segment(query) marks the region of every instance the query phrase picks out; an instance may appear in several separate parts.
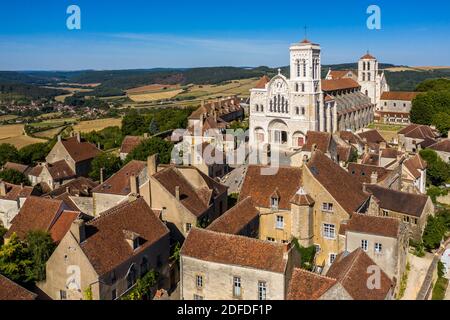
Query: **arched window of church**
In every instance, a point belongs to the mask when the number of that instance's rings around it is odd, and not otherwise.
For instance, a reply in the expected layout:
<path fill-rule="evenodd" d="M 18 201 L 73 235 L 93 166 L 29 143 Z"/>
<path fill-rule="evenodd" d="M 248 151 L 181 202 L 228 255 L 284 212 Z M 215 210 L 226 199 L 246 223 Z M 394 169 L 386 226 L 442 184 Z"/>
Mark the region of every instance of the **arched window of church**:
<path fill-rule="evenodd" d="M 368 73 L 368 81 L 371 81 L 371 73 Z"/>
<path fill-rule="evenodd" d="M 273 102 L 271 99 L 269 103 L 269 109 L 271 113 L 273 110 Z"/>
<path fill-rule="evenodd" d="M 289 102 L 290 101 L 286 100 L 285 108 L 285 112 L 288 113 L 289 113 Z"/>
<path fill-rule="evenodd" d="M 264 110 L 264 106 L 262 105 L 260 105 L 260 111 L 263 112 Z"/>
<path fill-rule="evenodd" d="M 365 93 L 368 97 L 368 90 L 365 90 Z"/>
<path fill-rule="evenodd" d="M 303 76 L 306 77 L 307 76 L 306 73 L 306 60 L 303 60 Z"/>
<path fill-rule="evenodd" d="M 298 92 L 299 90 L 299 85 L 297 82 L 295 85 L 295 91 Z"/>
<path fill-rule="evenodd" d="M 369 61 L 367 64 L 367 69 L 369 72 L 371 67 L 369 66 L 371 65 Z"/>
<path fill-rule="evenodd" d="M 362 73 L 363 82 L 364 80 L 365 82 L 366 76 L 365 78 L 365 73 Z"/>
<path fill-rule="evenodd" d="M 299 115 L 300 111 L 300 108 L 298 107 L 296 107 L 296 115 Z"/>
<path fill-rule="evenodd" d="M 303 82 L 301 86 L 302 88 L 302 92 L 305 92 L 305 85 Z"/>
<path fill-rule="evenodd" d="M 296 60 L 297 75 L 297 77 L 300 77 L 301 76 L 300 65 L 300 60 Z"/>
<path fill-rule="evenodd" d="M 277 100 L 277 112 L 280 112 L 281 101 L 281 97 L 282 96 L 278 95 Z"/>
<path fill-rule="evenodd" d="M 363 69 L 365 72 L 366 68 L 366 62 L 363 62 Z M 364 74 L 363 73 L 363 75 L 364 75 Z"/>
<path fill-rule="evenodd" d="M 281 103 L 281 112 L 284 112 L 285 106 L 285 98 L 286 97 L 282 96 Z"/>

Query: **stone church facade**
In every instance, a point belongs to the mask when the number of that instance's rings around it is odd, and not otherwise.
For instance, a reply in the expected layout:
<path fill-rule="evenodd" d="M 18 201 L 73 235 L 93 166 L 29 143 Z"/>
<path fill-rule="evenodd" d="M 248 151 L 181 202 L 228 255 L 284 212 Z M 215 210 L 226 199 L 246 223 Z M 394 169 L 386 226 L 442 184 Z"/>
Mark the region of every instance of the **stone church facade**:
<path fill-rule="evenodd" d="M 368 54 L 360 59 L 358 78 L 354 75 L 333 78 L 321 79 L 321 45 L 305 40 L 290 46 L 290 77 L 288 78 L 279 71 L 277 75 L 271 79 L 264 76 L 250 92 L 250 144 L 256 146 L 269 144 L 273 147 L 293 150 L 300 149 L 305 143 L 306 136 L 308 131 L 336 132 L 342 130 L 358 130 L 373 122 L 376 100 L 381 96 L 376 93 L 377 83 L 385 77 L 378 74 L 378 62 L 368 59 Z"/>

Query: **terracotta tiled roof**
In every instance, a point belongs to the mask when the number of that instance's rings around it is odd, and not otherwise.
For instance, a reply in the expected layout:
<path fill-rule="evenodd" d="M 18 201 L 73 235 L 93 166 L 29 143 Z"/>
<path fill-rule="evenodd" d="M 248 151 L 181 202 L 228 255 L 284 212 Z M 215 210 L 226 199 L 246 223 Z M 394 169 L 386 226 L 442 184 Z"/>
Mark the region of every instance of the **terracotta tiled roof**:
<path fill-rule="evenodd" d="M 317 147 L 316 148 L 324 153 L 327 153 L 328 151 L 331 140 L 331 134 L 326 132 L 310 131 L 308 131 L 307 134 L 306 138 L 306 142 L 302 149 L 304 151 L 314 151 L 314 150 L 313 146 Z"/>
<path fill-rule="evenodd" d="M 315 202 L 314 199 L 301 188 L 297 192 L 292 198 L 290 202 L 293 204 L 300 206 L 313 206 Z"/>
<path fill-rule="evenodd" d="M 400 230 L 400 223 L 399 219 L 387 217 L 375 216 L 368 215 L 364 214 L 353 214 L 350 220 L 345 223 L 341 224 L 341 228 L 346 231 L 376 235 L 387 237 L 396 238 L 398 237 Z"/>
<path fill-rule="evenodd" d="M 87 160 L 92 159 L 98 155 L 101 151 L 94 145 L 88 142 L 81 141 L 80 143 L 77 138 L 78 137 L 73 137 L 66 140 L 63 140 L 62 143 L 65 148 L 71 157 L 75 162 L 79 162 Z"/>
<path fill-rule="evenodd" d="M 126 136 L 123 141 L 120 149 L 120 153 L 123 153 L 128 154 L 132 152 L 143 140 L 144 142 L 144 138 L 140 136 Z"/>
<path fill-rule="evenodd" d="M 361 183 L 344 169 L 327 157 L 320 151 L 315 151 L 306 166 L 313 176 L 332 196 L 348 214 L 351 214 L 358 211 L 358 210 L 369 197 L 369 196 L 362 191 L 363 187 Z"/>
<path fill-rule="evenodd" d="M 259 219 L 259 212 L 256 208 L 251 198 L 252 197 L 248 197 L 237 203 L 234 207 L 230 209 L 217 219 L 210 224 L 207 229 L 211 231 L 233 234 L 238 234 L 250 223 L 256 219 Z"/>
<path fill-rule="evenodd" d="M 355 144 L 362 143 L 362 142 L 361 138 L 350 131 L 340 131 L 339 133 L 339 137 L 345 141 L 351 144 Z"/>
<path fill-rule="evenodd" d="M 376 58 L 369 53 L 366 54 L 359 59 L 366 59 L 375 60 Z"/>
<path fill-rule="evenodd" d="M 59 243 L 70 229 L 71 225 L 75 219 L 77 219 L 81 214 L 80 212 L 74 211 L 69 211 L 65 210 L 67 211 L 63 211 L 56 221 L 52 226 L 49 231 L 52 238 L 55 243 Z"/>
<path fill-rule="evenodd" d="M 290 210 L 290 201 L 302 185 L 302 175 L 301 168 L 293 167 L 279 167 L 274 175 L 263 175 L 262 170 L 266 167 L 254 165 L 250 165 L 247 170 L 241 190 L 240 197 L 242 200 L 250 196 L 257 207 L 271 208 L 271 197 L 273 193 L 277 191 L 280 196 L 278 207 L 281 209 Z M 265 168 L 269 170 L 271 168 Z"/>
<path fill-rule="evenodd" d="M 132 160 L 102 184 L 98 186 L 93 189 L 93 193 L 113 194 L 120 195 L 127 195 L 131 193 L 130 178 L 134 174 L 137 178 L 141 172 L 146 168 L 146 162 L 142 161 Z"/>
<path fill-rule="evenodd" d="M 4 196 L 0 196 L 0 199 L 16 201 L 21 198 L 26 198 L 34 194 L 35 192 L 33 187 L 27 186 L 16 185 L 5 182 L 2 182 L 5 184 L 6 190 L 6 195 Z"/>
<path fill-rule="evenodd" d="M 37 165 L 31 169 L 29 173 L 27 174 L 34 177 L 39 177 L 42 172 L 43 168 L 43 166 L 39 164 Z"/>
<path fill-rule="evenodd" d="M 53 197 L 56 197 L 64 193 L 68 190 L 71 196 L 91 196 L 92 189 L 100 185 L 96 182 L 95 182 L 90 179 L 83 177 L 79 177 L 71 181 L 52 191 L 46 195 Z"/>
<path fill-rule="evenodd" d="M 417 217 L 419 217 L 423 214 L 424 208 L 429 198 L 428 196 L 419 194 L 414 194 L 392 190 L 375 185 L 367 185 L 366 190 L 371 193 L 379 200 L 379 204 L 380 208 L 389 210 Z"/>
<path fill-rule="evenodd" d="M 341 79 L 343 78 L 347 78 L 347 76 L 348 74 L 354 72 L 350 70 L 330 70 L 330 72 L 329 74 L 333 80 Z"/>
<path fill-rule="evenodd" d="M 247 267 L 279 273 L 285 273 L 287 261 L 283 256 L 287 249 L 286 245 L 235 235 L 220 233 L 202 229 L 194 228 L 189 233 L 184 243 L 181 251 L 181 255 L 205 261 L 238 266 Z"/>
<path fill-rule="evenodd" d="M 72 178 L 77 176 L 76 175 L 72 170 L 65 160 L 61 160 L 51 164 L 46 164 L 46 166 L 51 176 L 54 180 L 59 180 Z"/>
<path fill-rule="evenodd" d="M 410 138 L 425 139 L 425 138 L 434 139 L 438 136 L 436 132 L 428 126 L 424 125 L 423 125 L 412 124 L 404 128 L 398 132 L 398 133 Z"/>
<path fill-rule="evenodd" d="M 385 140 L 377 130 L 370 130 L 358 134 L 358 135 L 360 138 L 368 143 L 376 143 L 378 144 L 382 142 L 386 142 Z"/>
<path fill-rule="evenodd" d="M 381 275 L 379 288 L 369 288 L 367 284 L 369 279 L 372 275 L 372 273 L 368 272 L 370 266 L 376 266 L 376 263 L 360 248 L 350 253 L 340 253 L 331 266 L 326 275 L 337 280 L 354 300 L 384 300 L 387 296 L 392 288 L 393 284 L 385 272 L 380 269 Z"/>
<path fill-rule="evenodd" d="M 383 92 L 380 99 L 383 100 L 391 100 L 408 101 L 412 101 L 416 96 L 420 94 L 420 92 L 411 92 L 389 91 L 387 92 Z"/>
<path fill-rule="evenodd" d="M 371 176 L 373 172 L 377 172 L 377 182 L 384 180 L 392 171 L 385 168 L 371 165 L 360 164 L 354 163 L 349 163 L 348 168 L 348 172 L 357 179 L 358 179 L 360 183 L 371 183 Z"/>
<path fill-rule="evenodd" d="M 382 158 L 395 159 L 397 158 L 399 154 L 401 154 L 397 149 L 391 148 L 388 148 L 381 150 L 381 156 Z"/>
<path fill-rule="evenodd" d="M 322 90 L 326 92 L 339 90 L 350 89 L 355 89 L 360 87 L 360 86 L 357 82 L 350 78 L 340 78 L 342 79 L 330 80 L 321 80 Z"/>
<path fill-rule="evenodd" d="M 421 171 L 425 170 L 427 168 L 427 164 L 425 160 L 423 160 L 419 154 L 416 154 L 415 156 L 409 159 L 404 162 L 404 165 L 411 174 L 417 179 L 421 177 Z"/>
<path fill-rule="evenodd" d="M 373 166 L 378 166 L 379 164 L 379 154 L 369 153 L 365 153 L 362 158 L 362 160 L 361 164 Z"/>
<path fill-rule="evenodd" d="M 86 240 L 81 243 L 81 248 L 86 255 L 93 267 L 100 276 L 112 270 L 136 255 L 149 248 L 163 238 L 169 235 L 169 230 L 164 224 L 149 207 L 143 198 L 138 198 L 136 201 L 123 203 L 107 211 L 97 218 L 87 223 L 86 224 Z M 127 243 L 125 236 L 124 230 L 138 234 L 141 240 L 141 246 L 135 250 Z"/>
<path fill-rule="evenodd" d="M 270 80 L 265 74 L 264 76 L 262 76 L 255 86 L 256 89 L 265 89 L 266 84 L 271 81 Z"/>
<path fill-rule="evenodd" d="M 179 186 L 180 196 L 180 202 L 193 214 L 198 217 L 202 215 L 210 206 L 211 199 L 214 191 L 209 188 L 195 188 L 183 175 L 177 168 L 170 166 L 160 171 L 153 175 L 153 178 L 157 180 L 166 190 L 174 196 L 176 195 L 176 187 Z"/>
<path fill-rule="evenodd" d="M 18 171 L 24 174 L 26 174 L 30 169 L 30 167 L 29 166 L 17 163 L 10 162 L 6 162 L 4 166 L 4 169 L 10 169 Z"/>
<path fill-rule="evenodd" d="M 4 237 L 9 238 L 15 232 L 19 238 L 24 238 L 29 231 L 49 231 L 55 221 L 62 210 L 63 206 L 63 202 L 59 200 L 32 196 L 27 198 L 19 212 L 13 219 L 11 223 L 12 225 Z"/>
<path fill-rule="evenodd" d="M 291 280 L 289 286 L 287 297 L 288 300 L 318 300 L 321 296 L 335 285 L 337 281 L 334 279 L 314 273 L 301 269 L 296 268 L 293 272 Z"/>
<path fill-rule="evenodd" d="M 445 139 L 438 142 L 428 147 L 431 149 L 437 151 L 445 152 L 450 153 L 450 137 L 449 139 Z"/>
<path fill-rule="evenodd" d="M 37 295 L 31 292 L 12 281 L 0 274 L 0 301 L 5 301 L 32 300 L 36 300 Z"/>
<path fill-rule="evenodd" d="M 354 147 L 348 146 L 346 146 L 338 145 L 336 148 L 338 159 L 339 157 L 339 161 L 342 161 L 347 162 L 350 160 L 352 149 Z"/>

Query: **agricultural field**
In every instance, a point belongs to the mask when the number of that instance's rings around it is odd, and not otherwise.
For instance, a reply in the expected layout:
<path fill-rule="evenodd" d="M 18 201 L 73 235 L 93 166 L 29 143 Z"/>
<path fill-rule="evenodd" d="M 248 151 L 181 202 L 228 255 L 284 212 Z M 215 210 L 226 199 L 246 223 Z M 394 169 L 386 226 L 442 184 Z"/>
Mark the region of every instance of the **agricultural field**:
<path fill-rule="evenodd" d="M 111 126 L 117 126 L 121 127 L 121 123 L 122 119 L 120 118 L 108 118 L 106 119 L 101 119 L 85 121 L 80 122 L 77 124 L 73 126 L 74 131 L 85 132 L 90 132 L 95 130 L 98 131 Z"/>
<path fill-rule="evenodd" d="M 128 93 L 128 96 L 132 101 L 137 102 L 148 102 L 160 100 L 171 99 L 178 95 L 179 94 L 184 91 L 181 89 L 176 89 L 174 90 L 165 90 L 154 92 L 148 92 L 144 93 L 132 94 Z"/>
<path fill-rule="evenodd" d="M 206 99 L 210 99 L 215 98 L 221 96 L 238 95 L 246 97 L 250 96 L 249 90 L 253 88 L 260 79 L 252 78 L 254 79 L 234 80 L 228 83 L 216 85 L 198 85 L 190 86 L 186 92 L 177 96 L 177 98 L 182 99 L 188 97 L 192 97 Z"/>
<path fill-rule="evenodd" d="M 12 125 L 0 126 L 0 143 L 8 143 L 13 145 L 19 149 L 28 145 L 41 142 L 45 142 L 45 140 L 35 138 L 31 137 L 25 135 L 24 130 L 24 124 L 18 124 L 16 125 Z"/>
<path fill-rule="evenodd" d="M 126 91 L 127 94 L 138 94 L 156 92 L 166 90 L 172 90 L 179 89 L 181 85 L 173 85 L 155 84 L 151 84 L 153 85 L 149 85 L 133 88 Z"/>
<path fill-rule="evenodd" d="M 71 92 L 68 94 L 57 96 L 56 95 L 55 100 L 59 102 L 64 102 L 65 98 L 72 96 L 76 93 L 83 92 L 89 92 L 93 91 L 93 89 L 83 88 L 62 87 L 45 87 L 43 88 L 54 89 L 60 89 L 65 90 Z"/>
<path fill-rule="evenodd" d="M 13 120 L 14 119 L 18 118 L 18 116 L 14 115 L 1 115 L 0 118 L 0 122 L 5 121 Z"/>
<path fill-rule="evenodd" d="M 34 134 L 35 137 L 45 139 L 51 139 L 58 135 L 59 133 L 62 129 L 62 127 L 58 127 L 58 128 L 51 129 L 35 133 Z"/>

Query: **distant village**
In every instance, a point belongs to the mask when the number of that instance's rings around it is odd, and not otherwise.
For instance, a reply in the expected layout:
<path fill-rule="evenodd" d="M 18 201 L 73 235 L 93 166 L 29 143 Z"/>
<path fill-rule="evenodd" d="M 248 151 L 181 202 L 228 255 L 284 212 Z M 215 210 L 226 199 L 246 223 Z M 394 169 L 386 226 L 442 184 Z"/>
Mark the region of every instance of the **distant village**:
<path fill-rule="evenodd" d="M 450 200 L 448 179 L 439 180 L 439 172 L 450 175 L 450 138 L 434 126 L 413 123 L 410 114 L 416 92 L 391 91 L 376 58 L 368 52 L 358 60 L 358 70 L 330 70 L 325 79 L 321 79 L 321 47 L 306 39 L 290 46 L 290 77 L 279 73 L 271 78 L 264 75 L 250 92 L 250 98 L 231 96 L 204 101 L 188 118 L 186 127 L 164 133 L 163 138 L 173 143 L 182 154 L 183 162 L 161 161 L 161 153 L 145 154 L 145 159 L 128 161 L 117 171 L 106 177 L 105 168 L 99 168 L 98 179 L 89 178 L 94 159 L 105 153 L 101 145 L 89 142 L 77 131 L 66 137 L 59 135 L 44 161 L 32 166 L 8 161 L 3 164 L 2 171 L 18 171 L 29 180 L 29 185 L 0 181 L 0 226 L 5 230 L 0 251 L 0 300 L 396 300 L 427 300 L 433 298 L 435 285 L 450 276 L 449 243 L 446 239 L 450 229 Z M 45 247 L 49 250 L 42 268 L 31 273 L 9 272 L 6 263 L 27 270 L 31 263 L 14 260 L 1 252 L 18 250 L 26 244 Z M 119 157 L 124 162 L 150 135 L 126 135 L 120 148 Z M 248 122 L 248 137 L 238 141 L 230 132 L 232 124 Z M 399 126 L 388 138 L 376 126 Z M 243 162 L 228 162 L 239 153 L 243 151 Z M 71 111 L 61 104 L 57 110 Z M 264 171 L 275 167 L 270 175 Z"/>

